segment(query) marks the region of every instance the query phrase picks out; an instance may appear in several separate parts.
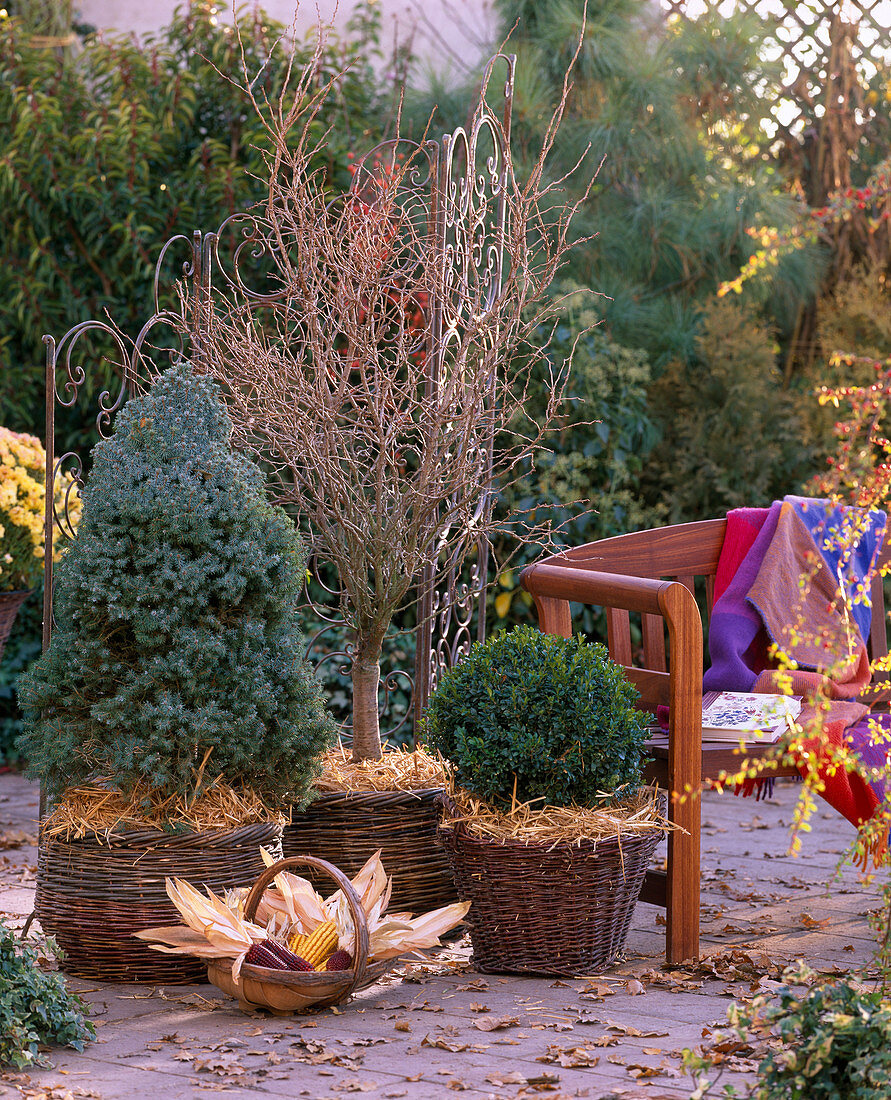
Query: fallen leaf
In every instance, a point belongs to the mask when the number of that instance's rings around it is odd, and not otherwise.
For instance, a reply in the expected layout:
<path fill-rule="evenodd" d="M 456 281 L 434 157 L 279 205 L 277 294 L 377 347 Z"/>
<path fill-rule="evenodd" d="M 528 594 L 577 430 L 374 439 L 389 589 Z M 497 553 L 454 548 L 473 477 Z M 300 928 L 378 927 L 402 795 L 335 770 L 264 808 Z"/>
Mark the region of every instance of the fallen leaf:
<path fill-rule="evenodd" d="M 592 1067 L 598 1065 L 601 1056 L 593 1054 L 583 1047 L 561 1048 L 549 1045 L 547 1053 L 536 1058 L 537 1062 L 556 1063 L 565 1068 Z"/>
<path fill-rule="evenodd" d="M 471 1044 L 467 1042 L 448 1038 L 444 1036 L 434 1036 L 426 1035 L 420 1045 L 430 1047 L 446 1050 L 450 1052 L 462 1052 L 466 1051 L 477 1052 L 483 1052 L 488 1049 L 488 1045 L 484 1044 Z"/>
<path fill-rule="evenodd" d="M 801 913 L 798 918 L 801 923 L 805 928 L 812 929 L 819 929 L 828 926 L 831 922 L 831 918 L 816 919 L 805 913 Z"/>
<path fill-rule="evenodd" d="M 500 1017 L 484 1016 L 479 1019 L 474 1021 L 474 1026 L 479 1030 L 488 1032 L 519 1025 L 519 1018 L 515 1016 L 504 1016 Z"/>
<path fill-rule="evenodd" d="M 240 1076 L 246 1073 L 245 1067 L 238 1062 L 239 1055 L 223 1053 L 210 1055 L 209 1057 L 195 1057 L 192 1062 L 193 1069 L 197 1072 L 207 1072 L 222 1076 Z"/>
<path fill-rule="evenodd" d="M 524 1086 L 527 1082 L 525 1075 L 518 1071 L 500 1072 L 495 1071 L 490 1073 L 485 1076 L 485 1081 L 496 1086 L 502 1086 L 515 1084 Z"/>
<path fill-rule="evenodd" d="M 615 991 L 611 986 L 601 982 L 591 982 L 579 995 L 585 999 L 598 1000 L 602 1000 L 604 997 L 614 995 Z"/>
<path fill-rule="evenodd" d="M 607 1019 L 604 1021 L 604 1025 L 607 1029 L 629 1037 L 639 1038 L 644 1037 L 648 1038 L 657 1037 L 667 1037 L 670 1033 L 659 1031 L 643 1031 L 629 1025 L 619 1024 Z"/>

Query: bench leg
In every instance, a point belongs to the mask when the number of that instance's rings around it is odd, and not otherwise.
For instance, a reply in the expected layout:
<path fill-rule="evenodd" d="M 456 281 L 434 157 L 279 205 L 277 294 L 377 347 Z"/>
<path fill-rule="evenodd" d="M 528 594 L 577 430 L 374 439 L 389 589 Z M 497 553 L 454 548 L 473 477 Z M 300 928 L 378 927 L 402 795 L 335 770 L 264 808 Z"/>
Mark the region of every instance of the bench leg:
<path fill-rule="evenodd" d="M 666 955 L 668 964 L 673 965 L 699 956 L 700 906 L 700 849 L 701 799 L 695 791 L 684 800 L 675 802 L 670 812 L 671 819 L 687 831 L 669 833 L 666 892 Z"/>

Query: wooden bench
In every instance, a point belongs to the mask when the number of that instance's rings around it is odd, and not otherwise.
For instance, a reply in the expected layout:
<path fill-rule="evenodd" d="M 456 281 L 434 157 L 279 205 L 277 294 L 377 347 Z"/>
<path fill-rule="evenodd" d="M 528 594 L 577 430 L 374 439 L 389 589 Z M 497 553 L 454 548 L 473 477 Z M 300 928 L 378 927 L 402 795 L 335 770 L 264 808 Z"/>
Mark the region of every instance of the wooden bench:
<path fill-rule="evenodd" d="M 553 555 L 525 568 L 521 582 L 534 598 L 541 630 L 565 637 L 572 636 L 570 601 L 605 608 L 610 653 L 640 690 L 640 706 L 651 713 L 661 703 L 670 706 L 668 734 L 650 741 L 646 777 L 670 792 L 691 792 L 692 796 L 672 803 L 670 816 L 684 831 L 669 834 L 667 871 L 649 871 L 641 898 L 666 908 L 666 955 L 670 965 L 699 955 L 701 802 L 697 795 L 703 783 L 737 771 L 741 763 L 738 747 L 701 743 L 703 653 L 703 623 L 694 591 L 710 615 L 713 601 L 714 581 L 726 524 L 725 519 L 696 522 L 618 536 Z M 881 576 L 875 576 L 872 586 L 872 625 L 868 645 L 872 659 L 888 654 Z M 630 612 L 640 613 L 640 654 L 633 651 Z M 796 769 L 788 767 L 769 774 L 797 775 Z M 887 544 L 880 563 L 891 560 Z M 750 758 L 761 754 L 758 748 L 746 752 Z"/>

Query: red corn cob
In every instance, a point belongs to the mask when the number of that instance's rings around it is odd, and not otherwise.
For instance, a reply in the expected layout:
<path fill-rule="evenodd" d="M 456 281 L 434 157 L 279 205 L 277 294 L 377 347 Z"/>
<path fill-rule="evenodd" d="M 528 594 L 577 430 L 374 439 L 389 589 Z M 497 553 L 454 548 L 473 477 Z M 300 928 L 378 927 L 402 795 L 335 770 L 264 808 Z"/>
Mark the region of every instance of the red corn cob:
<path fill-rule="evenodd" d="M 315 969 L 309 962 L 280 943 L 273 940 L 268 940 L 262 945 L 268 950 L 277 956 L 287 969 L 295 971 L 301 971 L 310 972 Z"/>
<path fill-rule="evenodd" d="M 328 958 L 325 968 L 328 971 L 343 971 L 349 969 L 352 965 L 352 957 L 345 949 L 338 949 Z"/>
<path fill-rule="evenodd" d="M 282 970 L 288 970 L 287 965 L 273 952 L 267 947 L 265 943 L 261 944 L 254 943 L 245 955 L 245 962 L 250 964 L 273 969 Z"/>

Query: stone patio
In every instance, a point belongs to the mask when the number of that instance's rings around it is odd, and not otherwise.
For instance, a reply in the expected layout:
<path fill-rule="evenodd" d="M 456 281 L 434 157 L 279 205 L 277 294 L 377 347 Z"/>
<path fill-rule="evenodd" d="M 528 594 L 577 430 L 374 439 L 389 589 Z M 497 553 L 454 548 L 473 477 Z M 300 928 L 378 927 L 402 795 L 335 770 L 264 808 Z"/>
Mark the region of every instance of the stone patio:
<path fill-rule="evenodd" d="M 680 1050 L 706 1042 L 721 1023 L 732 999 L 769 986 L 782 964 L 802 958 L 813 967 L 841 972 L 870 959 L 873 943 L 865 915 L 878 898 L 878 887 L 863 885 L 849 866 L 836 874 L 839 859 L 855 830 L 828 808 L 820 811 L 797 859 L 786 853 L 797 785 L 778 783 L 774 798 L 761 802 L 708 792 L 704 797 L 703 962 L 669 971 L 663 969 L 663 913 L 655 907 L 639 905 L 623 963 L 600 976 L 570 981 L 493 976 L 474 973 L 468 944 L 459 941 L 425 967 L 412 965 L 360 994 L 347 1006 L 289 1019 L 243 1014 L 212 986 L 122 986 L 70 981 L 90 1004 L 98 1038 L 84 1053 L 52 1051 L 53 1069 L 0 1074 L 0 1097 L 64 1100 L 87 1096 L 109 1100 L 179 1100 L 218 1091 L 237 1096 L 309 1097 L 318 1100 L 365 1093 L 374 1100 L 437 1098 L 459 1093 L 470 1098 L 567 1097 L 688 1098 L 694 1085 L 681 1066 Z M 18 775 L 0 774 L 0 911 L 21 925 L 32 908 L 36 857 L 37 788 Z M 741 1091 L 753 1078 L 751 1060 L 730 1056 L 728 1079 Z"/>

